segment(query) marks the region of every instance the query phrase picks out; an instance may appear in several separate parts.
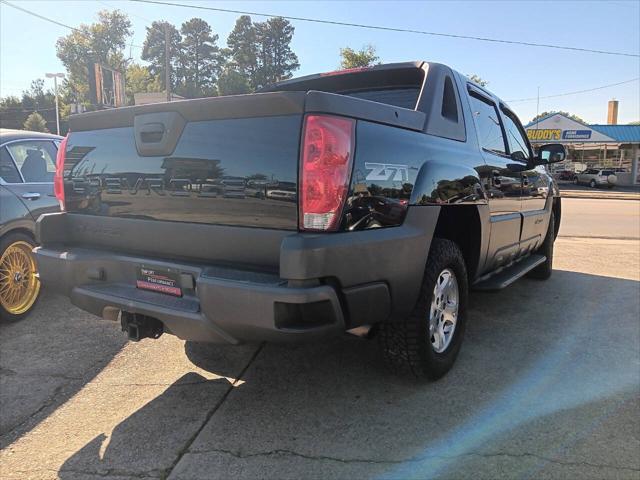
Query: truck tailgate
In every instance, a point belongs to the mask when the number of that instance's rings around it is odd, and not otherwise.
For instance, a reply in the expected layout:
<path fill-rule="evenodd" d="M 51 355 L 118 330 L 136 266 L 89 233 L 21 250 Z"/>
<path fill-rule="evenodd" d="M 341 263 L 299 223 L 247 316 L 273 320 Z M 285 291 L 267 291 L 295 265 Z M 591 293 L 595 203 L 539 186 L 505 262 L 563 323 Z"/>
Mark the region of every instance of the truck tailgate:
<path fill-rule="evenodd" d="M 297 167 L 301 125 L 304 108 L 304 93 L 288 92 L 203 99 L 127 108 L 72 117 L 66 152 L 64 181 L 65 185 L 66 209 L 70 213 L 109 217 L 111 227 L 117 228 L 117 218 L 295 230 L 297 223 Z"/>

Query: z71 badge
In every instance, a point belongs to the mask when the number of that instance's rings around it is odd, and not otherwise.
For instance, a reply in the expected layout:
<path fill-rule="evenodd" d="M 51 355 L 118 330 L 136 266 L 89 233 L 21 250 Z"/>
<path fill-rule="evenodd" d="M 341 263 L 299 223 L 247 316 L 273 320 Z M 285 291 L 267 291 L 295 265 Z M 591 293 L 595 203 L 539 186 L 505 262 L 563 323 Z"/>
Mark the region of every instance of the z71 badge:
<path fill-rule="evenodd" d="M 404 182 L 408 181 L 408 166 L 406 165 L 393 164 L 373 163 L 365 162 L 365 168 L 371 171 L 366 175 L 366 180 L 371 181 L 399 181 Z"/>

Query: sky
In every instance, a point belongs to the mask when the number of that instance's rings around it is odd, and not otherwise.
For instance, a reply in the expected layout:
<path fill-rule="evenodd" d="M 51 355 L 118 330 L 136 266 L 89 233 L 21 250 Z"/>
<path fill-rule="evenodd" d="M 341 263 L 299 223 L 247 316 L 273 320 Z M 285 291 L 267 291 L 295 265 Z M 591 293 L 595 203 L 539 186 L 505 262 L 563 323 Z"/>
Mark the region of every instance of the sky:
<path fill-rule="evenodd" d="M 640 0 L 578 1 L 236 1 L 202 1 L 174 0 L 178 2 L 279 15 L 305 17 L 440 32 L 640 54 Z M 301 65 L 295 76 L 333 70 L 339 66 L 340 47 L 359 48 L 369 43 L 375 46 L 382 62 L 425 60 L 444 63 L 465 74 L 476 74 L 489 82 L 488 89 L 509 103 L 525 124 L 537 113 L 536 95 L 539 87 L 541 97 L 594 88 L 640 77 L 640 58 L 481 42 L 477 41 L 293 21 L 295 31 L 292 47 Z M 31 16 L 0 3 L 0 96 L 19 95 L 35 78 L 44 78 L 44 72 L 65 72 L 55 53 L 55 41 L 70 30 Z M 126 0 L 8 0 L 36 13 L 72 26 L 95 21 L 98 10 L 118 8 L 128 14 L 132 22 L 134 33 L 130 43 L 143 45 L 147 26 L 154 20 L 165 19 L 177 25 L 194 17 L 204 18 L 219 36 L 222 47 L 239 14 L 136 3 Z M 578 115 L 589 123 L 606 123 L 607 103 L 612 98 L 619 100 L 619 124 L 640 120 L 640 81 L 634 82 L 586 93 L 540 100 L 539 111 L 562 110 Z M 141 49 L 134 46 L 130 50 L 131 57 L 140 62 Z M 254 21 L 263 21 L 264 17 L 253 16 Z M 527 98 L 535 100 L 514 101 Z"/>

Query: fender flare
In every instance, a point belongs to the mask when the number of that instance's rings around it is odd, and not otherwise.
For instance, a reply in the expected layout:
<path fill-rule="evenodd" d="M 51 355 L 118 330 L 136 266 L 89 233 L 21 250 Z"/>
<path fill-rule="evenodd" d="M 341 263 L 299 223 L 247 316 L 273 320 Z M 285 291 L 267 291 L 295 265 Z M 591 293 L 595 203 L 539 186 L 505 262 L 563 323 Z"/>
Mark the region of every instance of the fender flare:
<path fill-rule="evenodd" d="M 410 199 L 410 205 L 467 205 L 472 204 L 479 205 L 488 204 L 487 195 L 477 171 L 470 167 L 446 163 L 433 160 L 428 160 L 420 167 Z"/>

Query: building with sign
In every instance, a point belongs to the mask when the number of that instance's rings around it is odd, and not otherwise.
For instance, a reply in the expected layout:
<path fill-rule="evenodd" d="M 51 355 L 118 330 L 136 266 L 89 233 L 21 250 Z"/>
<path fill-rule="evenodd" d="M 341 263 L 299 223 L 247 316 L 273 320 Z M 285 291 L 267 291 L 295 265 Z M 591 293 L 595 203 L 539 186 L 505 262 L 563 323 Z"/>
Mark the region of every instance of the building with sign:
<path fill-rule="evenodd" d="M 564 170 L 578 171 L 588 168 L 609 168 L 616 169 L 619 184 L 624 185 L 639 184 L 640 142 L 640 125 L 617 125 L 617 102 L 613 101 L 609 105 L 609 124 L 587 125 L 559 113 L 551 114 L 525 126 L 528 137 L 534 147 L 546 143 L 562 143 L 567 147 L 568 153 L 566 162 L 553 165 L 553 172 Z"/>

